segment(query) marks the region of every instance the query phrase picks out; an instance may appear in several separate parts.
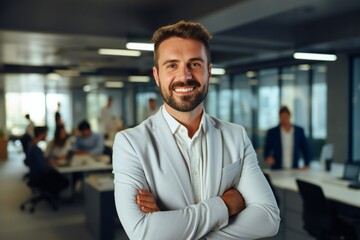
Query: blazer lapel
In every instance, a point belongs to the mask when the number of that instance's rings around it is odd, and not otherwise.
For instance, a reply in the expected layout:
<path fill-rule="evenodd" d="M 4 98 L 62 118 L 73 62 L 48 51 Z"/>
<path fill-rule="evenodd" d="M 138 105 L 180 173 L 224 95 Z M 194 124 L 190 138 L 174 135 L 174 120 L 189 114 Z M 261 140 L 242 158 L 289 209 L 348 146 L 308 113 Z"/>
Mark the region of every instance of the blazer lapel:
<path fill-rule="evenodd" d="M 155 137 L 159 143 L 160 146 L 163 146 L 163 150 L 167 156 L 166 160 L 170 166 L 174 174 L 174 176 L 177 180 L 182 190 L 188 205 L 193 204 L 194 202 L 194 197 L 188 169 L 185 161 L 178 147 L 167 123 L 162 114 L 160 109 L 155 116 L 154 115 L 155 119 L 153 127 L 153 132 Z"/>
<path fill-rule="evenodd" d="M 220 186 L 222 174 L 223 160 L 223 148 L 221 132 L 218 128 L 216 128 L 215 124 L 207 114 L 206 116 L 206 124 L 207 128 L 206 133 L 207 142 L 208 160 L 208 173 L 207 178 L 208 182 L 207 187 L 208 185 L 208 198 L 219 195 Z"/>

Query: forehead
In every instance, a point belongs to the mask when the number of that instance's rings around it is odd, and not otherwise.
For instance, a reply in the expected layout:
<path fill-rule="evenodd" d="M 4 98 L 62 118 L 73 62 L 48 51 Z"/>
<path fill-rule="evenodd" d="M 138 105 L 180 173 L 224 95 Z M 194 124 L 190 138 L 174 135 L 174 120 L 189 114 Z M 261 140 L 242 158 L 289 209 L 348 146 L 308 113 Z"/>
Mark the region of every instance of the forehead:
<path fill-rule="evenodd" d="M 206 50 L 204 44 L 200 41 L 193 39 L 187 39 L 176 37 L 172 37 L 170 38 L 165 40 L 159 45 L 158 50 L 158 58 L 160 62 L 165 61 L 169 59 L 174 58 L 176 59 L 180 57 L 191 58 L 196 57 L 200 57 L 206 60 Z"/>
<path fill-rule="evenodd" d="M 286 117 L 291 116 L 286 112 L 281 112 L 280 115 L 280 117 Z"/>

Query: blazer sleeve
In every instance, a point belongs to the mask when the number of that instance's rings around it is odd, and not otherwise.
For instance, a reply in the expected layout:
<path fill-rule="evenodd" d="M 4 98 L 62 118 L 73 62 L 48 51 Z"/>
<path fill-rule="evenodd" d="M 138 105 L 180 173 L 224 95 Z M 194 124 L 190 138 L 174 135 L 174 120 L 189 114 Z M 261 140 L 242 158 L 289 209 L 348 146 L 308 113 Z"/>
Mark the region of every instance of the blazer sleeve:
<path fill-rule="evenodd" d="M 268 130 L 266 135 L 265 142 L 264 150 L 263 155 L 265 161 L 266 159 L 266 158 L 272 155 L 273 148 L 272 143 L 273 143 L 272 139 L 273 139 L 272 135 L 272 130 L 270 130 L 272 129 Z"/>
<path fill-rule="evenodd" d="M 229 224 L 220 230 L 211 232 L 206 239 L 256 239 L 275 235 L 278 231 L 280 223 L 280 211 L 278 207 L 273 193 L 265 177 L 258 164 L 256 154 L 249 139 L 244 131 L 243 139 L 245 143 L 245 151 L 243 161 L 243 165 L 242 174 L 237 189 L 243 196 L 247 207 L 237 215 L 229 219 Z"/>
<path fill-rule="evenodd" d="M 300 149 L 302 153 L 304 161 L 305 166 L 309 166 L 311 159 L 311 153 L 307 138 L 306 139 L 305 133 L 303 128 L 299 127 L 298 126 L 300 137 L 299 135 L 300 143 Z"/>
<path fill-rule="evenodd" d="M 116 135 L 113 148 L 113 167 L 115 190 L 115 203 L 118 215 L 123 226 L 127 234 L 130 239 L 140 239 L 144 240 L 149 239 L 167 239 L 200 239 L 213 229 L 219 229 L 228 223 L 228 211 L 226 206 L 220 197 L 214 197 L 198 204 L 186 206 L 182 209 L 149 213 L 143 213 L 139 208 L 135 201 L 138 189 L 149 189 L 142 164 L 137 153 L 132 144 L 136 144 L 128 139 L 125 133 L 121 132 Z M 141 139 L 140 143 L 145 140 Z"/>

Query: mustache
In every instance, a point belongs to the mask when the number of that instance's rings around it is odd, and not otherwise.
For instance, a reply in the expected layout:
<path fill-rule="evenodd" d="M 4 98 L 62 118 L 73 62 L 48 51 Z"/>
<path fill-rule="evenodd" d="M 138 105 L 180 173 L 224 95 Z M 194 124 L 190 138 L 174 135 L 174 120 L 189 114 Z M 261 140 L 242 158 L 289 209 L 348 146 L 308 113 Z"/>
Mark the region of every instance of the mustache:
<path fill-rule="evenodd" d="M 185 82 L 174 82 L 170 85 L 170 89 L 173 89 L 177 87 L 199 87 L 201 86 L 200 83 L 195 80 L 188 80 Z"/>

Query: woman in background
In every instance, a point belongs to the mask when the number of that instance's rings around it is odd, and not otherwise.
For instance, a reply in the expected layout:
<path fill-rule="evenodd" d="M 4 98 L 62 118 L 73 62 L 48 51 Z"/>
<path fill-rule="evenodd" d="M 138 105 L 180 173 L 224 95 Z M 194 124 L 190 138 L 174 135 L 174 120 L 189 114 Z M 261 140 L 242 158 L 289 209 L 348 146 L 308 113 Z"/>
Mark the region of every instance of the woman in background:
<path fill-rule="evenodd" d="M 49 161 L 52 164 L 60 164 L 63 162 L 65 163 L 66 158 L 68 154 L 71 149 L 74 138 L 67 133 L 65 128 L 64 125 L 60 125 L 56 127 L 56 128 L 54 136 L 54 139 L 49 142 L 45 151 L 45 156 Z"/>

